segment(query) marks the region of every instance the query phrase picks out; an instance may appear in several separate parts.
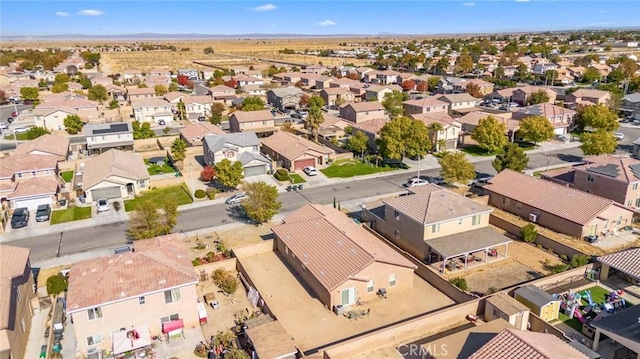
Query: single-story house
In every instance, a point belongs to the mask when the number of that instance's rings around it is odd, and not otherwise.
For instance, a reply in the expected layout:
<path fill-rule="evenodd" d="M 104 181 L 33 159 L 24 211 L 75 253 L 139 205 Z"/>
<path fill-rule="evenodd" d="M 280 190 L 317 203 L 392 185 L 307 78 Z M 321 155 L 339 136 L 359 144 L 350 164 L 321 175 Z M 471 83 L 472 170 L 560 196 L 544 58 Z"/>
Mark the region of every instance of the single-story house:
<path fill-rule="evenodd" d="M 631 283 L 637 285 L 640 281 L 640 248 L 634 248 L 598 257 L 597 260 L 601 264 L 599 280 L 607 280 L 612 273 L 611 269 L 620 273 Z"/>
<path fill-rule="evenodd" d="M 262 152 L 274 161 L 278 162 L 280 166 L 291 171 L 300 170 L 307 166 L 325 166 L 335 153 L 333 149 L 315 143 L 286 131 L 278 131 L 278 132 L 266 138 L 262 139 Z"/>
<path fill-rule="evenodd" d="M 407 116 L 415 114 L 422 114 L 427 113 L 442 112 L 446 113 L 449 107 L 449 104 L 438 99 L 434 97 L 423 97 L 425 98 L 404 101 L 403 104 L 404 114 Z"/>

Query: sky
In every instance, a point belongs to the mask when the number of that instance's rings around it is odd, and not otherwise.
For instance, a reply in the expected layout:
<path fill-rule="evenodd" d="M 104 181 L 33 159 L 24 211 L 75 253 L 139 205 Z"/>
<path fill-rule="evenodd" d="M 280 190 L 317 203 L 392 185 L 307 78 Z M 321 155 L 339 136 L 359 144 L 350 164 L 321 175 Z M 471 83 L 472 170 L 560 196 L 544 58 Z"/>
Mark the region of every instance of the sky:
<path fill-rule="evenodd" d="M 143 33 L 181 34 L 191 33 L 221 35 L 254 33 L 275 34 L 291 33 L 317 35 L 356 34 L 431 34 L 571 30 L 589 28 L 640 27 L 640 0 L 484 0 L 480 1 L 382 0 L 357 1 L 353 0 L 333 1 L 318 0 L 304 1 L 222 1 L 218 0 L 200 1 L 153 1 L 149 0 L 127 1 L 120 0 L 100 1 L 33 1 L 29 0 L 15 1 L 1 0 L 0 5 L 0 36 L 28 36 L 64 34 L 111 35 Z"/>

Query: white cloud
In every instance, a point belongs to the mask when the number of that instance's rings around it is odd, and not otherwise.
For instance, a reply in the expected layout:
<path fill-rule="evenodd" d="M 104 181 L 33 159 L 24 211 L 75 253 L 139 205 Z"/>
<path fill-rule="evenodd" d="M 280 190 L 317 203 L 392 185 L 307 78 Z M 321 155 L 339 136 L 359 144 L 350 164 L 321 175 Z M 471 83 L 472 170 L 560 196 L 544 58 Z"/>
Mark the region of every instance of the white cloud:
<path fill-rule="evenodd" d="M 79 13 L 76 14 L 83 16 L 100 16 L 104 14 L 104 12 L 99 10 L 87 9 L 77 12 Z"/>
<path fill-rule="evenodd" d="M 261 12 L 266 11 L 270 11 L 278 9 L 276 8 L 278 7 L 272 4 L 266 4 L 264 5 L 257 6 L 249 9 L 251 10 Z"/>
<path fill-rule="evenodd" d="M 66 12 L 59 11 L 55 13 L 55 16 L 60 17 L 69 17 L 70 15 L 70 14 Z"/>
<path fill-rule="evenodd" d="M 462 5 L 465 7 L 473 7 L 475 6 L 475 2 L 464 2 Z"/>
<path fill-rule="evenodd" d="M 318 25 L 321 26 L 332 26 L 337 25 L 337 23 L 331 20 L 324 20 L 326 21 L 319 22 Z"/>

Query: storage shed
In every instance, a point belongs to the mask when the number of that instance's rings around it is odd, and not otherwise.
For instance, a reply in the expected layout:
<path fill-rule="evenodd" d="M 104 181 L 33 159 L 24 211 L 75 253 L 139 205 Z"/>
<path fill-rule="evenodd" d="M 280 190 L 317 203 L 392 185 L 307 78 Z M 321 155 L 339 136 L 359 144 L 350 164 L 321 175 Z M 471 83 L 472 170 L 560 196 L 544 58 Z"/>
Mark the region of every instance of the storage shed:
<path fill-rule="evenodd" d="M 528 307 L 531 311 L 542 319 L 548 322 L 559 318 L 558 317 L 560 308 L 560 299 L 554 299 L 552 295 L 533 285 L 528 285 L 517 289 L 515 292 L 515 299 Z"/>
<path fill-rule="evenodd" d="M 521 330 L 527 330 L 527 326 L 529 319 L 529 315 L 530 311 L 528 307 L 507 294 L 501 293 L 490 297 L 486 300 L 484 316 L 485 321 L 491 321 L 498 318 L 502 318 L 518 329 Z"/>

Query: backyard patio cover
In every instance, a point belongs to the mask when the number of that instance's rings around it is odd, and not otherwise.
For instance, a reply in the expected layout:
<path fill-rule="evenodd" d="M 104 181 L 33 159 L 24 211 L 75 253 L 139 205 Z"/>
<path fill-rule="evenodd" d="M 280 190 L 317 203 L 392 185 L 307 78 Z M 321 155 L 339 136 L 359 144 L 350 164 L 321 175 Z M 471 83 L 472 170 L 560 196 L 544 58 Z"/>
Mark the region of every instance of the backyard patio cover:
<path fill-rule="evenodd" d="M 435 252 L 446 259 L 461 256 L 471 253 L 480 251 L 512 242 L 509 238 L 489 228 L 482 228 L 464 232 L 428 240 L 425 243 Z"/>
<path fill-rule="evenodd" d="M 120 331 L 113 334 L 113 353 L 118 354 L 130 351 L 148 346 L 152 344 L 150 332 L 148 325 L 144 325 L 142 326 L 134 327 L 127 330 Z M 127 334 L 133 331 L 136 331 L 138 335 L 137 334 L 138 339 L 129 338 Z"/>

